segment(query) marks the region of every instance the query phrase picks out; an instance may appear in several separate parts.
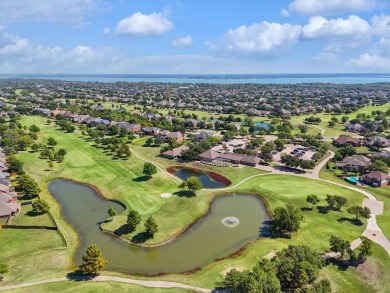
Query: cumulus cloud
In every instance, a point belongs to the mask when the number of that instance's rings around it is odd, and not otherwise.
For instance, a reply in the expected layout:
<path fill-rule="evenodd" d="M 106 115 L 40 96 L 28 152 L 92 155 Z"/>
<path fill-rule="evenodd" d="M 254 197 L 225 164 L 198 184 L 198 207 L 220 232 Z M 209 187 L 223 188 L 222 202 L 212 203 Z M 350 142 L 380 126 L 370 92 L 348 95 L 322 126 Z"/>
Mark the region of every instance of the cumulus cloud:
<path fill-rule="evenodd" d="M 301 26 L 288 24 L 270 23 L 264 21 L 260 23 L 255 23 L 249 26 L 243 25 L 234 29 L 229 29 L 224 35 L 219 46 L 209 42 L 209 46 L 214 46 L 221 49 L 226 52 L 238 53 L 246 55 L 250 54 L 254 54 L 276 56 L 281 55 L 289 51 L 297 41 L 301 32 Z"/>
<path fill-rule="evenodd" d="M 185 37 L 179 38 L 175 40 L 172 42 L 172 46 L 175 47 L 179 48 L 182 47 L 191 46 L 193 44 L 193 40 L 191 36 L 189 35 L 188 35 Z"/>
<path fill-rule="evenodd" d="M 375 15 L 371 20 L 373 32 L 375 34 L 383 36 L 390 36 L 390 15 L 387 15 L 383 14 L 381 15 Z"/>
<path fill-rule="evenodd" d="M 87 15 L 105 10 L 108 7 L 100 0 L 57 0 L 53 1 L 41 0 L 13 0 L 11 1 L 1 1 L 1 6 L 0 19 L 2 23 L 35 21 L 48 21 L 54 23 L 64 23 L 74 25 L 72 26 L 80 27 L 84 25 L 84 19 Z"/>
<path fill-rule="evenodd" d="M 120 35 L 137 36 L 158 36 L 168 32 L 174 28 L 174 24 L 161 13 L 154 13 L 147 15 L 137 12 L 130 16 L 121 20 L 117 25 L 116 30 L 116 34 Z"/>
<path fill-rule="evenodd" d="M 377 4 L 377 0 L 293 0 L 289 5 L 289 10 L 296 13 L 301 14 L 308 15 L 331 14 L 336 14 L 348 12 L 366 11 L 374 8 Z"/>
<path fill-rule="evenodd" d="M 341 18 L 328 20 L 322 16 L 318 16 L 310 17 L 308 24 L 304 25 L 302 31 L 302 37 L 310 39 L 318 38 L 337 37 L 344 37 L 365 38 L 369 36 L 371 32 L 371 28 L 369 23 L 365 20 L 357 16 L 352 15 L 345 19 Z"/>
<path fill-rule="evenodd" d="M 347 63 L 350 65 L 365 68 L 373 70 L 383 70 L 388 71 L 390 67 L 390 58 L 388 57 L 377 55 L 375 54 L 365 53 L 361 55 L 358 58 L 352 59 Z"/>

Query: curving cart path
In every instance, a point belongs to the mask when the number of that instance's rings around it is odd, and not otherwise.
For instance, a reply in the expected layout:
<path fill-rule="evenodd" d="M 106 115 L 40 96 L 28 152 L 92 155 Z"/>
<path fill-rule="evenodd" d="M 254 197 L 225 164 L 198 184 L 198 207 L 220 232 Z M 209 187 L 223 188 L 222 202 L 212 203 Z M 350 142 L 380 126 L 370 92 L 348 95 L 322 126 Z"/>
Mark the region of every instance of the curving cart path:
<path fill-rule="evenodd" d="M 149 281 L 130 279 L 118 277 L 108 276 L 96 276 L 96 277 L 85 282 L 98 282 L 111 281 L 123 283 L 139 285 L 152 288 L 180 288 L 190 290 L 197 292 L 208 292 L 206 293 L 213 291 L 210 289 L 202 288 L 180 283 L 173 282 L 159 281 Z M 56 278 L 38 281 L 20 284 L 4 286 L 0 287 L 0 291 L 29 287 L 43 284 L 59 282 L 68 281 L 82 281 L 86 279 L 80 278 L 75 278 L 59 277 L 61 278 Z"/>

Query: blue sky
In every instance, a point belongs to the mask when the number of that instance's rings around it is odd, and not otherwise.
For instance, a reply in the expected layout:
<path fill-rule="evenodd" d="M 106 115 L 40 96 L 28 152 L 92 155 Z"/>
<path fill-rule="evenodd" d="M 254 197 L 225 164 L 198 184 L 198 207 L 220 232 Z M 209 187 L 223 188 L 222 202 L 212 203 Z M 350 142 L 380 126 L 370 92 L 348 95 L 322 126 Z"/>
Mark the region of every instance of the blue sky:
<path fill-rule="evenodd" d="M 95 0 L 0 0 L 0 73 L 176 73 L 327 73 L 350 72 L 390 72 L 390 0 L 384 0 L 213 0 L 121 0 L 115 1 Z"/>

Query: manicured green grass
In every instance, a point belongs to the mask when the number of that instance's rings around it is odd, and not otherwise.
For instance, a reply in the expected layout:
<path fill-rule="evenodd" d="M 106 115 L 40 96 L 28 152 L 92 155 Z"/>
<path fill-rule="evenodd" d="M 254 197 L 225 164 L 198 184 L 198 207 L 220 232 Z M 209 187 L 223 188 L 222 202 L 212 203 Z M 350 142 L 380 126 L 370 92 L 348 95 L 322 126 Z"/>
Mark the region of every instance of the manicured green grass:
<path fill-rule="evenodd" d="M 57 292 L 71 293 L 76 292 L 91 292 L 98 293 L 117 292 L 140 293 L 138 292 L 153 293 L 170 293 L 189 292 L 193 292 L 192 290 L 188 290 L 176 288 L 169 289 L 157 288 L 150 288 L 142 286 L 111 281 L 107 282 L 94 282 L 64 281 L 62 282 L 50 283 L 19 289 L 8 290 L 7 292 L 11 293 L 26 292 L 42 293 Z"/>
<path fill-rule="evenodd" d="M 153 241 L 161 242 L 180 232 L 187 225 L 203 214 L 208 209 L 210 201 L 216 196 L 223 195 L 224 191 L 203 190 L 198 192 L 196 197 L 189 198 L 174 196 L 167 198 L 161 198 L 160 193 L 178 191 L 178 183 L 168 176 L 159 171 L 150 181 L 137 182 L 132 180 L 141 176 L 143 162 L 133 156 L 127 160 L 113 160 L 100 149 L 93 147 L 91 142 L 82 138 L 80 133 L 64 133 L 54 129 L 54 125 L 46 125 L 46 119 L 32 116 L 22 118 L 22 124 L 29 126 L 35 122 L 41 129 L 40 138 L 51 136 L 58 141 L 58 147 L 65 148 L 68 153 L 63 163 L 56 164 L 53 171 L 46 171 L 47 161 L 38 158 L 38 153 L 23 152 L 20 157 L 25 163 L 26 172 L 35 178 L 42 187 L 49 180 L 56 177 L 65 177 L 92 184 L 101 190 L 104 196 L 120 199 L 140 212 L 143 217 L 153 214 L 160 226 L 160 230 Z M 304 211 L 305 219 L 299 232 L 295 233 L 291 239 L 278 239 L 266 238 L 258 240 L 248 246 L 240 256 L 223 260 L 209 264 L 202 270 L 191 275 L 169 275 L 160 277 L 158 279 L 176 281 L 211 288 L 220 284 L 223 279 L 222 272 L 228 268 L 240 267 L 249 269 L 261 258 L 271 251 L 276 251 L 290 244 L 307 244 L 320 253 L 327 251 L 330 235 L 335 234 L 350 241 L 359 237 L 365 226 L 356 226 L 343 218 L 351 218 L 344 207 L 341 213 L 332 211 L 326 214 L 320 213 L 316 208 L 311 211 Z M 266 201 L 271 209 L 290 203 L 302 208 L 310 206 L 306 203 L 306 195 L 316 193 L 321 199 L 319 206 L 325 205 L 324 197 L 328 194 L 339 194 L 348 198 L 348 206 L 361 204 L 363 196 L 356 192 L 340 187 L 322 182 L 294 176 L 280 175 L 266 175 L 251 179 L 229 192 L 260 194 Z M 73 231 L 60 217 L 59 208 L 44 187 L 42 197 L 48 200 L 52 207 L 52 211 L 60 228 L 68 241 L 69 247 L 65 252 L 61 250 L 42 253 L 36 267 L 43 269 L 38 272 L 28 273 L 28 268 L 22 268 L 20 273 L 13 270 L 4 282 L 13 282 L 21 280 L 30 280 L 35 278 L 64 274 L 71 263 L 72 255 L 78 241 Z M 200 164 L 192 163 L 187 166 L 203 168 L 219 173 L 232 180 L 234 184 L 251 175 L 263 173 L 249 166 L 242 169 L 210 167 Z M 366 287 L 359 278 L 357 272 L 351 271 L 348 278 L 340 278 L 337 269 L 329 267 L 326 271 L 335 286 L 342 288 L 347 283 L 352 292 L 362 292 Z M 178 163 L 159 157 L 159 148 L 142 148 L 143 140 L 135 141 L 130 147 L 145 158 L 151 159 L 164 168 Z M 107 224 L 104 228 L 113 229 L 125 221 L 125 212 Z M 51 262 L 45 263 L 49 255 L 58 261 L 54 264 Z M 11 267 L 16 268 L 23 260 L 19 259 Z M 33 261 L 34 253 L 24 260 Z M 17 238 L 16 248 L 23 241 Z M 105 272 L 105 274 L 120 275 L 117 273 Z M 36 243 L 39 244 L 41 240 L 37 237 Z M 57 248 L 62 246 L 57 242 Z"/>
<path fill-rule="evenodd" d="M 371 105 L 363 108 L 353 113 L 347 115 L 345 114 L 335 115 L 327 113 L 320 113 L 313 115 L 312 114 L 299 116 L 291 116 L 291 122 L 294 126 L 298 126 L 300 121 L 304 122 L 307 117 L 313 116 L 321 118 L 321 122 L 318 126 L 325 130 L 324 136 L 337 137 L 342 134 L 348 134 L 344 131 L 345 125 L 349 123 L 341 123 L 341 118 L 344 116 L 348 116 L 350 120 L 355 118 L 359 113 L 363 113 L 371 115 L 372 111 L 387 111 L 390 107 L 390 103 L 380 106 L 373 106 Z M 339 121 L 335 126 L 329 127 L 328 123 L 332 117 L 337 117 Z M 308 124 L 309 128 L 309 134 L 315 134 L 319 132 L 319 130 Z M 352 136 L 356 136 L 352 133 L 347 133 Z"/>
<path fill-rule="evenodd" d="M 48 214 L 41 215 L 37 215 L 32 212 L 32 205 L 23 205 L 21 211 L 16 217 L 12 217 L 12 218 L 9 224 L 17 225 L 21 225 L 28 226 L 28 225 L 35 226 L 54 226 L 55 228 L 55 224 Z"/>
<path fill-rule="evenodd" d="M 0 238 L 2 245 L 3 243 L 0 253 L 0 258 L 5 259 L 11 259 L 18 255 L 22 256 L 28 255 L 33 252 L 50 250 L 55 248 L 64 247 L 64 245 L 60 236 L 56 231 L 52 230 L 23 229 L 7 229 L 9 228 L 0 230 Z"/>

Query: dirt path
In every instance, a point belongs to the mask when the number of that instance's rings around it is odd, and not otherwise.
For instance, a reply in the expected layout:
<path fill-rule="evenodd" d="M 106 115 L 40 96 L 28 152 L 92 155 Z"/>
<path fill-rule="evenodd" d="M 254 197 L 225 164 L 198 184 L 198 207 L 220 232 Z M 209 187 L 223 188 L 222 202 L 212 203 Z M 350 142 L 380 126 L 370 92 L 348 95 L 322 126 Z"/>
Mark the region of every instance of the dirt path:
<path fill-rule="evenodd" d="M 163 281 L 149 281 L 130 279 L 118 277 L 108 276 L 98 276 L 94 278 L 84 282 L 98 282 L 111 281 L 123 283 L 139 285 L 152 288 L 180 288 L 190 290 L 197 292 L 211 292 L 211 289 L 202 288 L 180 283 Z M 0 287 L 0 291 L 6 290 L 23 288 L 33 286 L 50 283 L 60 282 L 67 281 L 73 282 L 83 280 L 80 278 L 72 278 L 62 277 L 60 278 L 56 278 L 26 283 L 21 284 L 4 286 Z"/>

